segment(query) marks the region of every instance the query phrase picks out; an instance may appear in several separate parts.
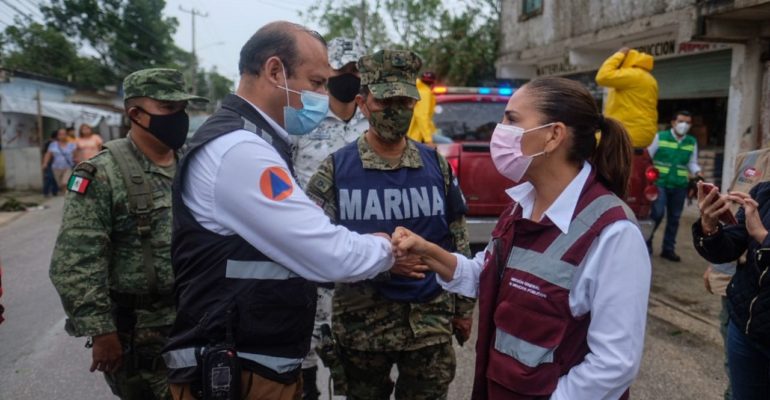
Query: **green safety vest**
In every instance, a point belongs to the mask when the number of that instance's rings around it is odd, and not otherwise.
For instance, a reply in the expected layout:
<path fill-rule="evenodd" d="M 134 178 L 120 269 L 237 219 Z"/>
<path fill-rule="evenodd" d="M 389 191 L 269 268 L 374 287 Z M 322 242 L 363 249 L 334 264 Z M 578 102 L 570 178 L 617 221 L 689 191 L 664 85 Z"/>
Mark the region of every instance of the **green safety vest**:
<path fill-rule="evenodd" d="M 659 147 L 653 158 L 654 165 L 660 171 L 660 177 L 656 184 L 665 188 L 684 188 L 688 186 L 689 178 L 689 173 L 688 164 L 697 143 L 694 137 L 687 135 L 679 142 L 670 130 L 658 132 L 658 137 Z"/>

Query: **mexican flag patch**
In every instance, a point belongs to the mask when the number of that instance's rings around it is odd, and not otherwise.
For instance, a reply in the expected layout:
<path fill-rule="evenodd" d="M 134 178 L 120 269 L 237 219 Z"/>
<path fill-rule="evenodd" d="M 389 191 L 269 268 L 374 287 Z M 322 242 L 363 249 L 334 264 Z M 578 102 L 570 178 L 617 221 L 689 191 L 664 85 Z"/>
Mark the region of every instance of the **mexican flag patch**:
<path fill-rule="evenodd" d="M 69 191 L 74 192 L 80 194 L 85 194 L 89 185 L 91 181 L 86 178 L 74 175 L 72 175 L 69 180 L 67 187 Z"/>

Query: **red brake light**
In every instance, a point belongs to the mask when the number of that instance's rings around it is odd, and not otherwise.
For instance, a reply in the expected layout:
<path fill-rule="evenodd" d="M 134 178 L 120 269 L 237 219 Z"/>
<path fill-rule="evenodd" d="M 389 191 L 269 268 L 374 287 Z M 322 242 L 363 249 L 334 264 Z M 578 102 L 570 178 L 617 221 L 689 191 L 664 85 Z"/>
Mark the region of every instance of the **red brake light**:
<path fill-rule="evenodd" d="M 653 185 L 648 185 L 644 190 L 644 195 L 647 200 L 653 202 L 658 199 L 659 193 L 657 186 Z"/>
<path fill-rule="evenodd" d="M 645 172 L 645 175 L 648 182 L 653 183 L 659 178 L 659 172 L 656 168 L 652 167 L 648 167 Z"/>
<path fill-rule="evenodd" d="M 448 88 L 444 86 L 435 86 L 433 89 L 434 94 L 445 94 L 448 92 Z"/>

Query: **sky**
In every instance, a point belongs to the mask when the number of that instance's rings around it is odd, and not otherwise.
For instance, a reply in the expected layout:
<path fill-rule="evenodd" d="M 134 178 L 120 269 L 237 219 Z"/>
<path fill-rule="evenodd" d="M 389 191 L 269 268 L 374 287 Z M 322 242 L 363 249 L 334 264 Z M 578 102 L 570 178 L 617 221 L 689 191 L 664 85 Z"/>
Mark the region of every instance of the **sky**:
<path fill-rule="evenodd" d="M 185 50 L 190 51 L 192 46 L 192 24 L 190 14 L 181 11 L 180 6 L 188 10 L 192 8 L 209 16 L 196 18 L 196 45 L 200 65 L 207 69 L 216 67 L 219 73 L 234 81 L 238 80 L 238 63 L 240 48 L 254 32 L 266 23 L 277 20 L 287 20 L 300 23 L 306 23 L 299 15 L 299 11 L 304 11 L 317 0 L 166 0 L 165 15 L 177 18 L 179 24 L 174 37 L 176 44 Z M 0 29 L 4 29 L 8 24 L 13 24 L 14 18 L 22 13 L 40 22 L 43 18 L 39 11 L 39 4 L 47 2 L 44 0 L 0 0 Z M 317 26 L 309 25 L 310 29 L 319 30 Z"/>
<path fill-rule="evenodd" d="M 180 6 L 186 10 L 194 9 L 207 17 L 196 17 L 196 47 L 200 65 L 206 69 L 216 68 L 219 73 L 235 82 L 239 81 L 238 68 L 239 53 L 242 46 L 253 33 L 268 22 L 279 20 L 286 20 L 303 24 L 314 30 L 322 31 L 319 27 L 300 17 L 300 13 L 319 0 L 166 0 L 165 16 L 176 17 L 179 23 L 174 38 L 176 44 L 184 50 L 192 51 L 192 26 L 191 15 L 180 10 Z M 42 23 L 42 15 L 39 10 L 39 4 L 45 4 L 49 0 L 0 0 L 0 29 L 4 29 L 8 25 L 13 23 L 15 17 L 22 13 Z M 456 8 L 463 0 L 444 0 L 449 9 Z M 80 49 L 84 54 L 91 54 L 88 49 Z"/>
<path fill-rule="evenodd" d="M 219 73 L 234 81 L 238 81 L 238 60 L 241 47 L 257 29 L 269 22 L 277 20 L 285 20 L 301 23 L 307 23 L 299 15 L 299 11 L 304 11 L 317 0 L 168 0 L 164 14 L 177 18 L 179 25 L 174 36 L 176 44 L 189 52 L 192 46 L 192 24 L 190 14 L 180 11 L 180 6 L 187 10 L 193 8 L 209 16 L 204 18 L 196 17 L 196 46 L 200 65 L 207 69 L 216 67 Z M 310 29 L 319 30 L 317 26 L 309 25 Z"/>

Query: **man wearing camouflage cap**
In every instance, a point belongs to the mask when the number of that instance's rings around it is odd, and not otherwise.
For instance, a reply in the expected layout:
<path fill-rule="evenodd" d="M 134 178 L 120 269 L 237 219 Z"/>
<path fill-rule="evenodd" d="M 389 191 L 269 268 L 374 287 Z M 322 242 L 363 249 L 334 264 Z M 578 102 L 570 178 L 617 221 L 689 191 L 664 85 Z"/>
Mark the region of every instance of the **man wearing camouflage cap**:
<path fill-rule="evenodd" d="M 331 40 L 328 45 L 328 55 L 329 63 L 332 68 L 332 74 L 327 83 L 329 94 L 329 113 L 320 125 L 307 135 L 296 137 L 293 158 L 299 184 L 304 187 L 324 159 L 334 152 L 357 139 L 370 125 L 356 105 L 355 99 L 360 90 L 360 76 L 356 64 L 359 58 L 365 54 L 363 46 L 357 39 L 339 37 Z M 318 359 L 315 348 L 321 335 L 321 325 L 331 323 L 331 306 L 334 283 L 325 284 L 321 283 L 318 288 L 318 298 L 313 335 L 311 341 L 310 352 L 302 363 L 303 385 L 303 400 L 316 400 L 320 394 L 316 385 Z"/>
<path fill-rule="evenodd" d="M 358 63 L 363 91 L 355 100 L 371 126 L 366 133 L 325 160 L 307 185 L 307 192 L 336 223 L 359 233 L 392 232 L 398 226 L 413 226 L 445 248 L 469 254 L 470 250 L 464 216 L 465 204 L 446 160 L 433 149 L 406 138 L 415 102 L 420 98 L 414 82 L 422 63 L 417 55 L 409 51 L 384 50 L 361 58 Z M 389 272 L 364 282 L 337 284 L 333 302 L 333 326 L 347 383 L 347 399 L 389 399 L 394 386 L 397 399 L 445 399 L 448 387 L 453 378 L 456 364 L 451 341 L 453 326 L 459 329 L 458 337 L 468 339 L 474 300 L 459 298 L 442 290 L 434 274 L 414 260 L 403 260 Z M 393 364 L 398 365 L 399 377 L 395 385 L 389 378 Z"/>
<path fill-rule="evenodd" d="M 86 346 L 92 346 L 91 371 L 101 370 L 114 394 L 123 399 L 169 399 L 165 366 L 159 354 L 175 316 L 172 297 L 173 277 L 170 260 L 171 220 L 171 188 L 177 161 L 176 152 L 185 142 L 189 122 L 185 109 L 189 101 L 208 101 L 186 91 L 181 73 L 175 70 L 155 68 L 137 71 L 127 76 L 123 83 L 125 111 L 132 124 L 127 137 L 106 143 L 104 150 L 76 167 L 69 182 L 62 223 L 50 267 L 50 277 L 60 296 L 68 319 L 64 327 L 70 335 L 90 337 Z"/>

